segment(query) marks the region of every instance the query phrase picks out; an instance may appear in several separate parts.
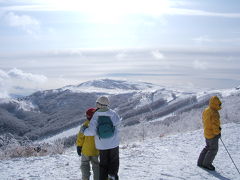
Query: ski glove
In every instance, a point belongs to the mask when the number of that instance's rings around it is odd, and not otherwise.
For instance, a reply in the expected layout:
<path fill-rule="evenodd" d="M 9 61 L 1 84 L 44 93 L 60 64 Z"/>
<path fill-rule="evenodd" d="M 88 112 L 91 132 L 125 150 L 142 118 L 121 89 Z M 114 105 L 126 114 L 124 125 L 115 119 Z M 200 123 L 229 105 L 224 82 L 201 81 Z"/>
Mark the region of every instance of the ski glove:
<path fill-rule="evenodd" d="M 221 138 L 221 133 L 220 133 L 217 135 L 216 136 L 218 139 Z"/>
<path fill-rule="evenodd" d="M 88 127 L 84 125 L 82 127 L 81 125 L 80 132 L 80 133 L 84 133 L 85 129 L 89 128 Z"/>
<path fill-rule="evenodd" d="M 77 152 L 80 157 L 81 155 L 82 147 L 81 146 L 77 146 Z"/>

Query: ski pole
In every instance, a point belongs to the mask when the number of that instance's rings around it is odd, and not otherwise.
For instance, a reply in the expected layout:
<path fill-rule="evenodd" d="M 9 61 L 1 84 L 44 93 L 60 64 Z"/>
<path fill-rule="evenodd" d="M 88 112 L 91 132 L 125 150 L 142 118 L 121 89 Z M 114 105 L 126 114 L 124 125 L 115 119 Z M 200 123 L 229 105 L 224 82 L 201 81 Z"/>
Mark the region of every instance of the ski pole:
<path fill-rule="evenodd" d="M 221 140 L 221 136 L 220 139 L 223 145 L 229 156 L 232 161 L 232 162 L 237 170 L 239 174 L 240 174 L 240 173 L 237 167 L 232 158 L 225 145 L 222 139 Z"/>

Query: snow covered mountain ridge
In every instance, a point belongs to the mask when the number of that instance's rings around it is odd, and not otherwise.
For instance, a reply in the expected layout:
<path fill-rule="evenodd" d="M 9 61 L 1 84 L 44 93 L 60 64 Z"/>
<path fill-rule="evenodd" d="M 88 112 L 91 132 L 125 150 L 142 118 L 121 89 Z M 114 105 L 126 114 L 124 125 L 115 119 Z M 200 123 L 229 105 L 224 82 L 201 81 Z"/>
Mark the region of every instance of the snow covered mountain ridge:
<path fill-rule="evenodd" d="M 128 92 L 141 91 L 153 89 L 158 89 L 163 88 L 162 86 L 144 82 L 133 82 L 122 80 L 103 79 L 99 79 L 99 80 L 88 81 L 74 86 L 73 85 L 62 87 L 64 88 L 60 88 L 60 90 L 70 90 L 73 92 L 98 92 L 113 93 L 117 94 L 118 93 L 124 93 Z"/>
<path fill-rule="evenodd" d="M 126 127 L 131 126 L 135 126 L 132 128 L 139 128 L 144 123 L 157 128 L 162 128 L 168 131 L 172 131 L 171 126 L 175 126 L 179 123 L 180 128 L 184 120 L 189 118 L 190 114 L 196 116 L 195 121 L 189 126 L 182 127 L 182 131 L 188 129 L 197 129 L 201 127 L 201 112 L 208 103 L 209 98 L 213 95 L 219 95 L 222 99 L 224 107 L 222 113 L 224 117 L 223 122 L 238 122 L 238 115 L 240 104 L 239 96 L 240 90 L 237 88 L 223 90 L 201 91 L 185 91 L 142 82 L 131 82 L 120 80 L 103 79 L 99 80 L 89 81 L 76 86 L 67 86 L 63 88 L 36 92 L 29 96 L 22 98 L 11 100 L 1 100 L 0 105 L 0 121 L 1 133 L 11 133 L 17 136 L 26 136 L 33 140 L 47 136 L 57 134 L 67 129 L 78 127 L 81 122 L 85 119 L 85 110 L 90 107 L 94 107 L 97 97 L 104 94 L 109 97 L 111 104 L 111 108 L 117 111 L 123 119 L 122 126 Z M 175 128 L 180 130 L 178 127 Z"/>

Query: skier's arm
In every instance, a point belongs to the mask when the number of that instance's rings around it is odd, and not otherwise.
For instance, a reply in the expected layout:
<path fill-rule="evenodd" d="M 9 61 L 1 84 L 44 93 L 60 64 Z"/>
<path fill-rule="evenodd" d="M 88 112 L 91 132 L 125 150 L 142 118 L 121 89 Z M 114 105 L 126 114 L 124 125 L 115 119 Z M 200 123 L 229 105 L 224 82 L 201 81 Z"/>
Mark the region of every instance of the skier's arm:
<path fill-rule="evenodd" d="M 77 136 L 76 145 L 77 146 L 82 146 L 84 142 L 85 138 L 84 134 L 81 132 L 81 128 L 80 129 L 80 130 Z M 81 127 L 83 126 L 87 126 L 87 121 L 85 121 L 82 125 Z"/>
<path fill-rule="evenodd" d="M 76 145 L 77 146 L 83 147 L 82 146 L 85 138 L 84 134 L 83 134 L 79 132 L 77 136 Z"/>
<path fill-rule="evenodd" d="M 212 115 L 212 126 L 213 134 L 215 135 L 219 135 L 221 131 L 220 128 L 220 118 L 219 113 L 216 113 Z"/>
<path fill-rule="evenodd" d="M 122 120 L 116 112 L 113 117 L 115 120 L 114 122 L 117 122 L 113 125 L 118 128 L 121 124 L 121 120 Z"/>
<path fill-rule="evenodd" d="M 87 136 L 95 136 L 96 134 L 97 119 L 97 116 L 94 115 L 91 120 L 89 126 L 89 127 L 84 130 L 84 135 Z"/>
<path fill-rule="evenodd" d="M 211 131 L 212 131 L 212 126 L 211 113 L 208 112 L 210 111 L 205 111 L 204 110 L 203 115 L 204 129 L 208 131 L 208 132 Z"/>

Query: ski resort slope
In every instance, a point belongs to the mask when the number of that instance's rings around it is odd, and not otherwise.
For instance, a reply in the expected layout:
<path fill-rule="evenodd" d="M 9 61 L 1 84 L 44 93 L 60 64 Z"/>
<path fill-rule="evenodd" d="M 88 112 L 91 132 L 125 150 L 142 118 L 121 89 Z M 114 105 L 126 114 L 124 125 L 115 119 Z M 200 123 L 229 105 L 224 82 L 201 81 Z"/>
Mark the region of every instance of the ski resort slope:
<path fill-rule="evenodd" d="M 203 137 L 203 130 L 199 130 L 189 132 L 160 137 L 160 136 L 153 139 L 148 139 L 142 140 L 128 144 L 121 144 L 120 149 L 120 164 L 119 177 L 123 180 L 203 180 L 207 179 L 212 180 L 240 180 L 240 176 L 237 171 L 223 146 L 221 142 L 219 142 L 219 151 L 214 161 L 216 171 L 214 172 L 207 171 L 196 166 L 198 156 L 205 144 L 205 141 Z M 75 147 L 74 146 L 61 155 L 54 155 L 42 157 L 20 158 L 0 161 L 0 180 L 6 180 L 18 179 L 25 180 L 65 179 L 76 180 L 81 180 L 80 159 L 76 152 Z M 239 170 L 240 167 L 240 132 L 239 134 L 240 124 L 231 123 L 222 126 L 222 139 Z"/>

